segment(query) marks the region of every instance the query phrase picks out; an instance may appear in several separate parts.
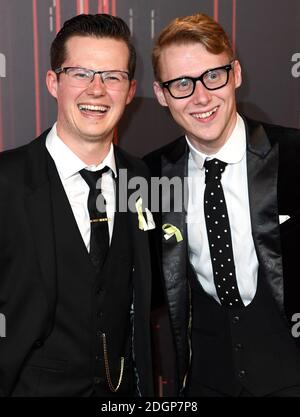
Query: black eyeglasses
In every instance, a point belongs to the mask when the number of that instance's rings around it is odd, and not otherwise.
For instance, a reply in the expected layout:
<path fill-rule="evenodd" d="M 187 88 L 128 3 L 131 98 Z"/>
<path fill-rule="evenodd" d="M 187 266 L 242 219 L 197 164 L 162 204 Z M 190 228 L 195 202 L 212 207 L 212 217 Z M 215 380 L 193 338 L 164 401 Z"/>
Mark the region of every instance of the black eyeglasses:
<path fill-rule="evenodd" d="M 186 98 L 190 96 L 194 93 L 197 81 L 201 81 L 204 87 L 209 90 L 216 90 L 221 88 L 225 86 L 228 82 L 229 76 L 229 72 L 232 68 L 233 61 L 227 65 L 207 70 L 198 77 L 185 76 L 170 80 L 165 82 L 161 82 L 160 86 L 167 89 L 172 97 L 176 99 L 181 99 Z"/>
<path fill-rule="evenodd" d="M 55 73 L 58 74 L 64 72 L 68 77 L 70 85 L 76 87 L 87 88 L 92 81 L 93 81 L 96 74 L 100 75 L 102 81 L 107 88 L 118 91 L 124 89 L 124 87 L 128 85 L 128 80 L 130 80 L 129 72 L 116 70 L 98 71 L 93 71 L 95 70 L 79 67 L 63 67 L 55 70 Z"/>

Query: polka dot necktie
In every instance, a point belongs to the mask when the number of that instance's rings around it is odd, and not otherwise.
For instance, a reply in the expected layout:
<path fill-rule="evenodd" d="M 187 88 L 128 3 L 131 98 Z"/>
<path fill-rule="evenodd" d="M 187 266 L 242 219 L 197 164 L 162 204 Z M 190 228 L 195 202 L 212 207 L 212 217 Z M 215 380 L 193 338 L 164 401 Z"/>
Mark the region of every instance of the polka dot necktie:
<path fill-rule="evenodd" d="M 108 171 L 109 167 L 104 167 L 102 170 L 94 171 L 83 169 L 79 172 L 82 177 L 88 185 L 90 189 L 88 199 L 88 209 L 90 217 L 90 225 L 91 229 L 90 240 L 90 257 L 93 264 L 98 272 L 100 271 L 105 261 L 109 247 L 109 237 L 108 222 L 106 210 L 106 202 L 99 186 L 98 181 L 102 178 L 102 174 Z"/>
<path fill-rule="evenodd" d="M 224 171 L 227 164 L 216 159 L 206 160 L 204 164 L 205 170 L 205 181 L 206 185 L 204 195 L 204 212 L 207 230 L 208 240 L 215 284 L 218 297 L 222 305 L 231 308 L 240 307 L 244 306 L 238 289 L 235 272 L 230 227 L 225 198 L 221 182 L 221 176 Z"/>

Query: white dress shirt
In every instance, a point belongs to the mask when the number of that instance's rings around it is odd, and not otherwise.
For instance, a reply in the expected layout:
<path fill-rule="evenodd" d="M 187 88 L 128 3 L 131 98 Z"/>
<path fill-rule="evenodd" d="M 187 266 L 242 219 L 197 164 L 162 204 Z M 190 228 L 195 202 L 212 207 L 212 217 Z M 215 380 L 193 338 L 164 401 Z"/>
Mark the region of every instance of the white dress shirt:
<path fill-rule="evenodd" d="M 186 137 L 187 142 L 190 150 L 188 163 L 189 189 L 187 216 L 189 259 L 204 290 L 220 303 L 214 283 L 204 212 L 203 201 L 205 185 L 205 175 L 204 160 L 216 158 L 228 164 L 222 176 L 221 181 L 226 201 L 230 225 L 236 274 L 239 291 L 244 304 L 249 305 L 256 293 L 257 281 L 258 263 L 252 235 L 247 177 L 246 142 L 246 133 L 243 119 L 238 114 L 236 125 L 231 135 L 223 147 L 214 155 L 206 155 L 197 150 Z"/>
<path fill-rule="evenodd" d="M 106 202 L 106 206 L 107 216 L 109 219 L 108 223 L 110 242 L 112 237 L 116 200 L 115 196 L 114 181 L 112 174 L 116 177 L 117 173 L 113 147 L 112 143 L 108 154 L 103 161 L 98 166 L 94 165 L 87 166 L 57 135 L 56 124 L 54 124 L 46 139 L 46 145 L 47 149 L 55 163 L 57 170 L 73 212 L 76 221 L 83 240 L 88 251 L 90 250 L 90 218 L 87 205 L 89 191 L 89 187 L 85 181 L 79 173 L 80 170 L 85 169 L 95 171 L 107 166 L 111 169 L 102 175 L 101 186 L 101 190 Z"/>

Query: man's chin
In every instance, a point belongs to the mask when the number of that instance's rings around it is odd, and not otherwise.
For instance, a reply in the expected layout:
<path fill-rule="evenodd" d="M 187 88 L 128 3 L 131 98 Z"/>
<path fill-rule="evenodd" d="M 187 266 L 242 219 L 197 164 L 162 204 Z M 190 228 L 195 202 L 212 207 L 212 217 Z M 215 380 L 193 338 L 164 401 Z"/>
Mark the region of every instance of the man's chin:
<path fill-rule="evenodd" d="M 82 132 L 82 136 L 81 136 L 84 141 L 91 144 L 94 143 L 104 143 L 111 142 L 113 137 L 111 134 L 110 136 L 101 134 L 102 133 L 87 133 L 83 134 Z"/>

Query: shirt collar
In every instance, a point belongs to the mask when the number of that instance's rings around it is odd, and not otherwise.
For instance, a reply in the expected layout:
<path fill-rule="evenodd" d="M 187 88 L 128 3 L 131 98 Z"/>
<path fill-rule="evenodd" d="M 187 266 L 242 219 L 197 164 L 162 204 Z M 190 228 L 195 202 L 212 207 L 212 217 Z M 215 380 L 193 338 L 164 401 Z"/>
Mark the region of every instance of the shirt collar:
<path fill-rule="evenodd" d="M 57 134 L 56 123 L 55 123 L 50 131 L 47 136 L 46 141 L 46 147 L 48 151 L 53 159 L 56 165 L 58 172 L 62 179 L 67 179 L 76 174 L 81 170 L 85 168 L 89 170 L 94 171 L 101 169 L 106 166 L 110 167 L 116 178 L 117 174 L 116 164 L 114 154 L 113 144 L 111 144 L 109 151 L 107 155 L 103 161 L 98 165 L 88 165 L 84 162 L 61 140 Z"/>
<path fill-rule="evenodd" d="M 208 158 L 210 159 L 217 158 L 220 160 L 229 164 L 239 163 L 243 158 L 245 154 L 246 150 L 246 131 L 244 122 L 241 116 L 237 113 L 237 119 L 236 124 L 230 136 L 226 142 L 220 150 L 216 153 L 212 155 L 207 155 L 201 152 L 194 147 L 186 135 L 186 140 L 190 151 L 190 155 L 199 169 L 203 169 L 204 162 Z"/>

